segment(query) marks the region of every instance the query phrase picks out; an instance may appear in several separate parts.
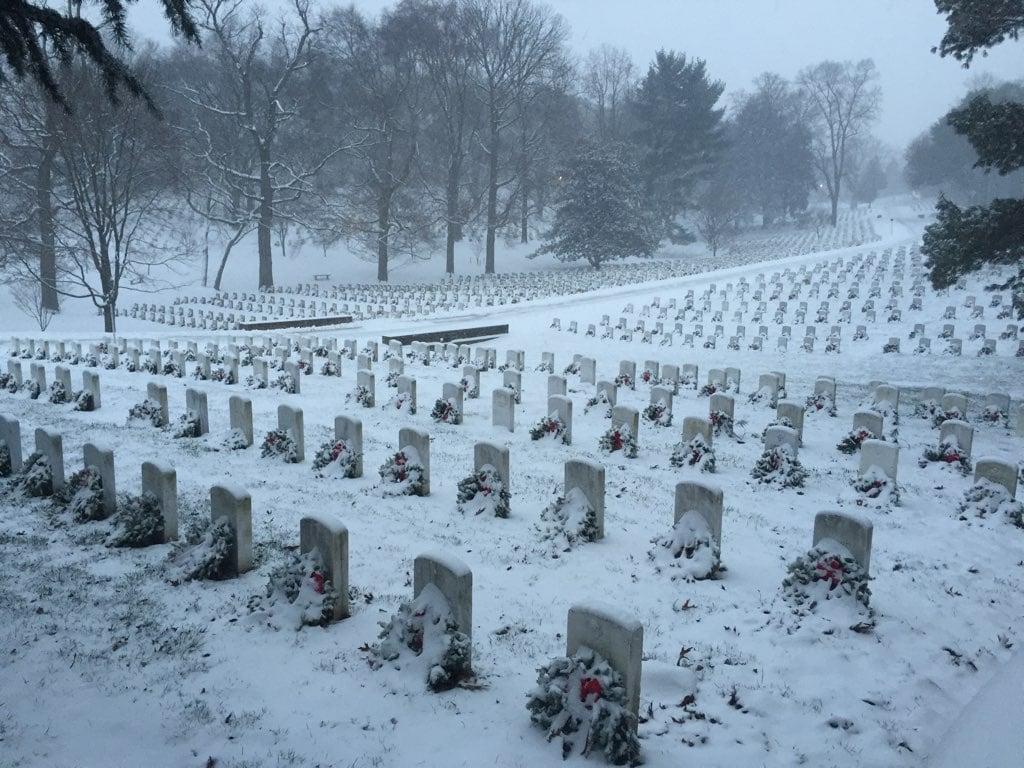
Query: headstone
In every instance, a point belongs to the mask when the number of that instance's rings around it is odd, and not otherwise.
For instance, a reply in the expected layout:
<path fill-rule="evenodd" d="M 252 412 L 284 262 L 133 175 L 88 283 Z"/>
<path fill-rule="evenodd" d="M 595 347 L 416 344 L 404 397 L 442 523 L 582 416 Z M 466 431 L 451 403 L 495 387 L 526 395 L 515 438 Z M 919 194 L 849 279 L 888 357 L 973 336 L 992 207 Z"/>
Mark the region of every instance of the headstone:
<path fill-rule="evenodd" d="M 294 394 L 301 394 L 301 379 L 302 377 L 301 370 L 298 363 L 293 361 L 284 362 L 284 372 L 291 380 Z"/>
<path fill-rule="evenodd" d="M 343 347 L 349 360 L 355 360 L 358 353 L 358 341 L 355 339 L 345 339 L 343 342 Z"/>
<path fill-rule="evenodd" d="M 567 394 L 567 383 L 564 376 L 552 374 L 548 376 L 547 393 L 549 397 L 557 395 L 564 396 Z"/>
<path fill-rule="evenodd" d="M 686 381 L 692 384 L 694 389 L 699 389 L 699 369 L 697 364 L 682 364 L 681 371 L 681 377 L 680 381 Z"/>
<path fill-rule="evenodd" d="M 512 369 L 519 371 L 523 371 L 525 367 L 525 352 L 522 350 L 506 350 L 506 364 Z"/>
<path fill-rule="evenodd" d="M 572 441 L 572 400 L 565 396 L 559 395 L 549 396 L 547 403 L 547 410 L 549 415 L 554 415 L 561 421 L 564 426 L 564 431 L 562 439 L 565 445 L 570 445 Z"/>
<path fill-rule="evenodd" d="M 416 383 L 415 378 L 403 375 L 398 377 L 397 385 L 398 395 L 407 398 L 409 402 L 410 412 L 414 412 L 417 406 Z"/>
<path fill-rule="evenodd" d="M 665 387 L 659 386 L 652 387 L 650 394 L 650 404 L 655 405 L 662 401 L 664 401 L 669 412 L 671 413 L 673 409 L 673 395 L 671 390 Z"/>
<path fill-rule="evenodd" d="M 308 515 L 300 518 L 300 553 L 306 553 L 315 550 L 325 578 L 331 582 L 335 596 L 333 603 L 332 618 L 338 620 L 349 616 L 348 578 L 349 566 L 349 537 L 347 527 L 335 518 L 325 515 Z"/>
<path fill-rule="evenodd" d="M 610 406 L 615 406 L 617 403 L 617 395 L 618 389 L 617 385 L 612 382 L 602 380 L 597 382 L 596 386 L 596 390 L 599 396 L 603 392 Z"/>
<path fill-rule="evenodd" d="M 444 552 L 433 551 L 420 554 L 414 558 L 413 579 L 414 598 L 418 596 L 427 585 L 434 585 L 442 594 L 448 602 L 452 618 L 458 630 L 472 639 L 472 572 L 464 562 Z"/>
<path fill-rule="evenodd" d="M 38 427 L 35 431 L 35 451 L 47 458 L 52 472 L 52 489 L 55 494 L 62 490 L 65 485 L 64 462 L 63 458 L 62 437 L 58 432 Z"/>
<path fill-rule="evenodd" d="M 92 397 L 92 410 L 98 410 L 101 406 L 100 381 L 98 372 L 88 370 L 84 370 L 82 375 L 83 381 L 83 391 Z"/>
<path fill-rule="evenodd" d="M 1018 469 L 1016 465 L 997 458 L 989 457 L 979 458 L 975 466 L 974 482 L 984 479 L 1000 485 L 1006 489 L 1012 499 L 1016 496 L 1018 481 Z"/>
<path fill-rule="evenodd" d="M 574 605 L 568 610 L 566 656 L 572 656 L 582 647 L 589 648 L 604 658 L 621 677 L 625 688 L 628 709 L 637 719 L 639 715 L 641 675 L 643 649 L 643 626 L 639 621 L 622 615 L 621 609 L 601 602 L 590 602 Z"/>
<path fill-rule="evenodd" d="M 713 425 L 709 419 L 692 416 L 686 416 L 683 420 L 681 439 L 684 446 L 693 440 L 698 434 L 709 447 L 713 445 Z"/>
<path fill-rule="evenodd" d="M 238 575 L 250 571 L 253 565 L 252 550 L 252 503 L 250 494 L 243 489 L 234 486 L 216 485 L 210 489 L 211 509 L 211 520 L 215 523 L 222 518 L 226 519 L 233 533 L 233 541 L 226 558 L 225 571 L 230 575 Z"/>
<path fill-rule="evenodd" d="M 741 372 L 740 368 L 730 367 L 725 368 L 725 382 L 729 390 L 735 393 L 739 393 L 741 380 Z"/>
<path fill-rule="evenodd" d="M 660 376 L 660 366 L 659 361 L 645 360 L 643 371 L 649 375 L 651 379 L 658 379 Z"/>
<path fill-rule="evenodd" d="M 726 381 L 725 371 L 721 369 L 716 369 L 709 369 L 707 377 L 707 384 L 710 386 L 714 386 L 720 390 L 724 389 Z"/>
<path fill-rule="evenodd" d="M 8 359 L 7 364 L 7 372 L 15 381 L 19 389 L 23 386 L 22 368 L 20 361 Z"/>
<path fill-rule="evenodd" d="M 229 406 L 230 428 L 241 432 L 244 437 L 246 447 L 253 445 L 253 430 L 252 403 L 250 399 L 235 395 L 229 397 Z"/>
<path fill-rule="evenodd" d="M 899 446 L 894 443 L 880 440 L 868 439 L 861 444 L 861 449 L 859 473 L 862 477 L 872 466 L 880 468 L 891 481 L 896 482 L 899 453 Z"/>
<path fill-rule="evenodd" d="M 624 425 L 627 427 L 635 441 L 639 444 L 639 433 L 640 415 L 638 409 L 623 405 L 616 405 L 612 407 L 611 422 L 612 429 Z"/>
<path fill-rule="evenodd" d="M 423 471 L 422 484 L 418 495 L 425 497 L 430 495 L 430 438 L 428 433 L 424 430 L 408 427 L 399 429 L 399 441 L 400 451 L 410 448 L 418 454 L 420 465 Z"/>
<path fill-rule="evenodd" d="M 70 401 L 73 396 L 73 390 L 71 376 L 71 372 L 68 367 L 61 365 L 57 365 L 54 369 L 54 380 L 63 387 L 66 399 Z"/>
<path fill-rule="evenodd" d="M 510 490 L 510 452 L 508 447 L 484 441 L 476 443 L 474 447 L 474 471 L 478 472 L 486 465 L 493 466 L 505 488 Z"/>
<path fill-rule="evenodd" d="M 600 539 L 604 537 L 605 489 L 605 469 L 601 464 L 587 460 L 574 460 L 565 461 L 564 470 L 564 488 L 563 493 L 566 497 L 573 489 L 577 489 L 583 494 L 594 511 L 597 530 L 594 539 Z"/>
<path fill-rule="evenodd" d="M 815 395 L 824 395 L 834 402 L 836 401 L 836 384 L 834 378 L 828 377 L 820 377 L 815 381 L 814 392 Z"/>
<path fill-rule="evenodd" d="M 677 484 L 675 488 L 674 523 L 678 523 L 684 514 L 691 511 L 699 513 L 705 520 L 710 530 L 714 541 L 721 545 L 721 537 L 723 513 L 723 491 L 719 488 L 695 481 L 685 481 Z"/>
<path fill-rule="evenodd" d="M 493 426 L 502 427 L 514 433 L 515 425 L 515 398 L 512 391 L 503 387 L 492 391 L 492 422 Z"/>
<path fill-rule="evenodd" d="M 851 555 L 864 570 L 866 574 L 869 573 L 872 542 L 873 524 L 867 519 L 841 512 L 820 512 L 815 515 L 812 546 L 816 547 L 823 541 L 834 541 L 849 551 Z"/>
<path fill-rule="evenodd" d="M 766 431 L 764 441 L 766 450 L 770 450 L 782 446 L 787 446 L 790 450 L 794 458 L 798 455 L 799 441 L 799 435 L 795 429 L 783 426 L 769 426 Z"/>
<path fill-rule="evenodd" d="M 468 392 L 476 391 L 479 394 L 479 369 L 472 365 L 463 366 L 462 373 L 463 377 L 468 383 Z"/>
<path fill-rule="evenodd" d="M 778 397 L 778 393 L 782 385 L 777 375 L 773 373 L 768 373 L 759 375 L 758 386 L 758 391 L 767 393 L 770 403 L 777 403 Z"/>
<path fill-rule="evenodd" d="M 30 365 L 30 369 L 31 379 L 38 387 L 42 397 L 44 398 L 47 390 L 46 379 L 46 370 L 44 365 L 33 361 Z"/>
<path fill-rule="evenodd" d="M 0 442 L 6 446 L 10 456 L 11 473 L 16 474 L 21 472 L 23 468 L 23 458 L 21 441 L 20 424 L 16 419 L 0 415 Z"/>
<path fill-rule="evenodd" d="M 967 418 L 968 400 L 966 396 L 958 393 L 946 393 L 940 400 L 940 409 L 946 413 L 956 412 L 960 414 L 961 418 Z"/>
<path fill-rule="evenodd" d="M 585 357 L 581 357 L 579 361 L 579 370 L 580 382 L 584 384 L 588 383 L 593 385 L 596 381 L 596 362 L 593 358 Z"/>
<path fill-rule="evenodd" d="M 142 463 L 141 470 L 142 481 L 141 486 L 142 492 L 152 494 L 156 499 L 163 518 L 164 536 L 164 543 L 177 540 L 178 534 L 177 492 L 176 475 L 175 469 L 168 463 L 161 461 L 148 461 Z"/>
<path fill-rule="evenodd" d="M 885 384 L 881 384 L 875 387 L 874 394 L 874 406 L 883 406 L 888 403 L 894 410 L 898 412 L 900 394 L 900 390 L 896 387 Z"/>
<path fill-rule="evenodd" d="M 519 371 L 509 369 L 502 372 L 503 386 L 513 392 L 517 400 L 521 397 L 522 389 L 522 375 Z"/>
<path fill-rule="evenodd" d="M 970 458 L 973 445 L 974 427 L 970 424 L 961 420 L 949 419 L 940 424 L 939 444 L 952 442 L 965 454 Z"/>
<path fill-rule="evenodd" d="M 209 423 L 207 397 L 205 392 L 192 388 L 186 388 L 186 411 L 197 416 L 199 423 L 199 436 L 209 433 Z"/>
<path fill-rule="evenodd" d="M 802 445 L 804 414 L 805 413 L 803 405 L 794 401 L 783 400 L 778 402 L 776 414 L 778 419 L 787 418 L 792 424 L 798 435 L 798 442 Z"/>
<path fill-rule="evenodd" d="M 735 401 L 732 396 L 719 393 L 715 393 L 710 396 L 709 403 L 709 412 L 724 412 L 730 419 L 734 419 Z"/>
<path fill-rule="evenodd" d="M 302 409 L 283 404 L 278 406 L 278 429 L 287 433 L 294 440 L 296 455 L 295 462 L 300 463 L 304 460 L 304 421 Z"/>
<path fill-rule="evenodd" d="M 401 357 L 391 357 L 388 361 L 388 373 L 390 374 L 403 375 L 405 366 L 404 361 Z"/>
<path fill-rule="evenodd" d="M 84 465 L 86 469 L 93 467 L 99 472 L 102 488 L 102 496 L 103 518 L 109 517 L 116 511 L 116 490 L 114 457 L 113 450 L 99 447 L 88 441 L 83 447 Z"/>
<path fill-rule="evenodd" d="M 363 353 L 357 354 L 356 360 L 357 370 L 370 370 L 372 367 L 372 361 L 369 355 Z"/>
<path fill-rule="evenodd" d="M 991 408 L 1009 415 L 1011 400 L 1009 395 L 1004 393 L 991 393 L 986 396 L 982 407 L 987 410 Z"/>
<path fill-rule="evenodd" d="M 455 408 L 459 414 L 464 416 L 464 393 L 460 384 L 448 382 L 442 383 L 442 399 L 453 401 Z"/>
<path fill-rule="evenodd" d="M 921 400 L 924 402 L 934 402 L 938 404 L 946 393 L 945 387 L 932 386 L 923 388 L 921 395 Z"/>
<path fill-rule="evenodd" d="M 375 404 L 375 374 L 370 370 L 365 368 L 357 370 L 357 387 L 364 387 L 368 393 L 368 401 L 365 405 L 372 408 Z"/>
<path fill-rule="evenodd" d="M 680 381 L 681 380 L 679 367 L 673 364 L 666 364 L 662 366 L 661 375 L 663 383 L 672 389 L 673 394 L 677 394 Z"/>
<path fill-rule="evenodd" d="M 334 427 L 335 440 L 343 441 L 355 455 L 355 464 L 352 475 L 357 478 L 363 475 L 363 454 L 362 421 L 345 416 L 339 416 L 335 418 Z"/>
<path fill-rule="evenodd" d="M 853 414 L 852 428 L 855 432 L 862 428 L 868 431 L 877 438 L 882 436 L 884 427 L 884 419 L 880 414 L 874 411 L 864 410 L 859 410 Z"/>

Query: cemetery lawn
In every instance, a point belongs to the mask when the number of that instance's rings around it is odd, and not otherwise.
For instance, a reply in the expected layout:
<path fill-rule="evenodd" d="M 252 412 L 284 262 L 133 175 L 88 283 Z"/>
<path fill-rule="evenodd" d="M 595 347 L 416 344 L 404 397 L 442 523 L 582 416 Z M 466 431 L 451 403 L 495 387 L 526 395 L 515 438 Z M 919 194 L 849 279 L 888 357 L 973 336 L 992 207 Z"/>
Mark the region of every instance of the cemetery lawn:
<path fill-rule="evenodd" d="M 895 222 L 874 242 L 793 256 L 779 243 L 742 242 L 731 266 L 683 278 L 646 282 L 640 263 L 635 284 L 558 298 L 276 335 L 381 341 L 381 336 L 507 322 L 511 332 L 482 346 L 526 352 L 514 434 L 491 426 L 491 392 L 503 384 L 499 370 L 481 372 L 479 399 L 465 399 L 462 424 L 433 423 L 429 414 L 445 383 L 461 379 L 462 363 L 405 361 L 405 375 L 416 377 L 419 403 L 414 415 L 388 408 L 387 361 L 376 362 L 377 407 L 365 409 L 345 400 L 355 387 L 355 361 L 343 360 L 341 378 L 303 374 L 300 394 L 101 369 L 102 407 L 92 413 L 0 391 L 0 414 L 19 420 L 26 457 L 37 426 L 61 433 L 67 474 L 80 469 L 86 441 L 113 448 L 119 490 L 139 494 L 141 462 L 159 459 L 176 467 L 181 534 L 209 516 L 209 488 L 218 483 L 244 488 L 252 495 L 254 570 L 237 579 L 171 584 L 167 544 L 137 550 L 106 547 L 110 521 L 74 522 L 48 500 L 29 499 L 0 479 L 0 767 L 183 766 L 229 768 L 417 766 L 554 766 L 562 763 L 558 745 L 530 723 L 526 702 L 540 667 L 565 653 L 566 612 L 574 603 L 602 600 L 645 627 L 639 737 L 647 766 L 1012 766 L 1024 755 L 1024 531 L 997 517 L 959 519 L 958 505 L 974 479 L 943 463 L 917 464 L 939 430 L 912 413 L 922 387 L 937 385 L 968 396 L 974 456 L 1021 463 L 1024 440 L 1014 429 L 1024 394 L 1024 358 L 1014 358 L 1017 341 L 998 341 L 996 355 L 977 357 L 983 341 L 967 339 L 974 322 L 987 322 L 991 339 L 1013 320 L 996 321 L 984 289 L 996 273 L 978 274 L 963 291 L 925 292 L 921 311 L 911 311 L 912 251 L 920 235 L 922 205 L 897 200 L 870 213 Z M 811 353 L 799 348 L 805 325 L 795 323 L 788 353 L 775 349 L 780 327 L 766 314 L 769 336 L 762 352 L 748 348 L 759 324 L 748 318 L 739 351 L 725 348 L 740 302 L 733 291 L 717 349 L 660 345 L 600 338 L 602 314 L 634 324 L 646 305 L 716 288 L 764 276 L 799 269 L 889 253 L 882 298 L 866 340 L 852 340 L 869 285 L 863 281 L 838 354 L 825 352 L 825 338 L 854 279 L 847 278 Z M 553 352 L 557 374 L 579 353 L 597 359 L 597 379 L 614 380 L 621 360 L 697 363 L 702 386 L 710 368 L 738 367 L 743 372 L 735 412 L 737 439 L 715 436 L 715 474 L 669 464 L 685 416 L 708 416 L 708 398 L 684 389 L 674 399 L 672 427 L 640 423 L 637 459 L 598 451 L 607 405 L 584 408 L 595 387 L 566 376 L 573 405 L 572 444 L 530 438 L 529 429 L 549 413 L 541 352 Z M 431 693 L 415 664 L 391 663 L 371 670 L 367 648 L 411 593 L 413 558 L 426 550 L 443 550 L 473 569 L 473 680 L 448 692 Z M 282 617 L 249 611 L 250 598 L 265 591 L 269 574 L 298 549 L 300 517 L 312 513 L 337 517 L 350 531 L 351 617 L 297 632 Z M 874 523 L 869 612 L 851 600 L 829 600 L 802 616 L 780 589 L 787 565 L 810 548 L 814 514 L 829 509 L 861 515 Z M 674 487 L 681 480 L 701 480 L 724 490 L 721 571 L 714 580 L 689 583 L 656 571 L 651 542 L 672 530 Z M 762 373 L 785 371 L 788 399 L 804 403 L 819 376 L 835 376 L 838 415 L 807 414 L 798 458 L 809 474 L 802 489 L 760 484 L 750 476 L 775 409 L 747 401 Z M 886 419 L 886 440 L 898 440 L 900 506 L 883 509 L 851 500 L 860 455 L 838 452 L 855 411 L 870 404 L 876 380 L 901 388 L 898 433 Z M 563 464 L 572 457 L 600 462 L 606 469 L 605 539 L 554 553 L 537 531 L 540 512 L 562 493 Z M 510 518 L 458 513 L 457 484 L 473 471 L 473 444 L 482 439 L 510 447 Z M 172 424 L 184 413 L 186 386 L 208 392 L 211 434 L 185 439 L 126 418 L 154 379 L 168 387 Z M 408 425 L 430 432 L 430 496 L 385 496 L 377 469 L 400 449 L 397 432 Z M 310 465 L 341 414 L 363 419 L 363 478 L 317 477 Z M 26 319 L 4 310 L 0 348 L 6 360 L 12 336 L 96 343 L 98 318 L 72 303 L 45 334 L 33 333 Z M 259 452 L 283 402 L 304 410 L 305 460 L 294 465 Z M 125 338 L 227 343 L 239 333 L 186 330 L 119 317 Z M 255 445 L 229 450 L 228 396 L 252 398 Z M 978 422 L 983 397 L 1006 392 L 1013 402 L 1010 428 Z M 900 321 L 889 323 L 883 308 L 900 252 L 906 264 Z M 947 305 L 956 305 L 963 357 L 945 356 L 939 334 Z M 325 270 L 323 258 L 302 257 L 279 268 L 289 286 Z M 618 388 L 618 402 L 642 411 L 650 403 L 650 384 Z M 511 253 L 508 270 L 566 269 Z M 914 355 L 913 324 L 925 322 L 932 353 Z M 437 279 L 442 263 L 409 267 L 407 279 Z M 237 262 L 228 273 L 228 290 L 251 288 Z M 371 282 L 373 264 L 354 261 L 351 282 Z M 967 294 L 986 307 L 985 320 L 968 320 Z M 809 299 L 808 324 L 831 281 Z M 889 337 L 901 338 L 900 354 L 881 353 Z M 85 366 L 71 367 L 75 389 Z"/>

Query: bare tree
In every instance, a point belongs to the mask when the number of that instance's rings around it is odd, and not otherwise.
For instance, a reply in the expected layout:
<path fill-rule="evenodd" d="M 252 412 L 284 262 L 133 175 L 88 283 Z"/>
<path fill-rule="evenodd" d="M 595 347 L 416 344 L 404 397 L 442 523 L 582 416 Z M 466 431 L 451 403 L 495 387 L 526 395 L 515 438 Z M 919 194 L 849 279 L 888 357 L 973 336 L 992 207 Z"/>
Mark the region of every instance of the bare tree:
<path fill-rule="evenodd" d="M 259 8 L 245 12 L 242 0 L 198 0 L 197 5 L 205 15 L 199 22 L 206 35 L 206 53 L 221 70 L 220 76 L 211 80 L 185 78 L 175 87 L 196 109 L 198 153 L 207 168 L 203 175 L 207 194 L 192 194 L 192 208 L 231 232 L 215 286 L 219 286 L 220 274 L 231 247 L 254 226 L 257 232 L 260 288 L 273 286 L 272 228 L 278 208 L 311 190 L 310 180 L 337 150 L 328 148 L 316 159 L 301 166 L 284 161 L 281 137 L 287 123 L 297 116 L 296 80 L 309 63 L 311 42 L 320 30 L 311 24 L 307 0 L 294 0 L 290 16 L 270 25 Z M 225 130 L 224 122 L 231 123 L 232 130 Z M 248 152 L 238 152 L 238 147 L 248 147 Z"/>
<path fill-rule="evenodd" d="M 602 45 L 590 51 L 587 57 L 582 78 L 582 88 L 584 95 L 594 103 L 596 111 L 598 139 L 602 141 L 617 141 L 624 137 L 623 118 L 624 106 L 631 91 L 636 87 L 637 79 L 632 59 L 627 50 L 607 44 Z"/>
<path fill-rule="evenodd" d="M 872 59 L 865 59 L 858 62 L 825 61 L 801 71 L 798 81 L 804 95 L 809 113 L 815 124 L 812 146 L 816 168 L 826 186 L 831 202 L 831 223 L 835 227 L 842 185 L 847 174 L 848 151 L 853 141 L 867 129 L 878 114 L 881 98 L 881 89 L 876 84 L 878 74 Z"/>
<path fill-rule="evenodd" d="M 485 273 L 494 274 L 496 233 L 502 223 L 498 201 L 500 192 L 515 183 L 516 167 L 503 161 L 503 137 L 519 116 L 515 106 L 523 102 L 524 94 L 546 80 L 552 67 L 558 66 L 563 57 L 562 51 L 567 32 L 563 19 L 543 6 L 534 5 L 528 0 L 463 0 L 463 29 L 474 64 L 475 86 L 487 114 L 481 144 L 487 160 L 486 183 L 486 216 Z"/>
<path fill-rule="evenodd" d="M 11 281 L 9 285 L 10 294 L 14 305 L 24 313 L 37 322 L 40 330 L 45 332 L 55 313 L 43 304 L 42 295 L 42 286 L 36 279 L 30 278 Z"/>

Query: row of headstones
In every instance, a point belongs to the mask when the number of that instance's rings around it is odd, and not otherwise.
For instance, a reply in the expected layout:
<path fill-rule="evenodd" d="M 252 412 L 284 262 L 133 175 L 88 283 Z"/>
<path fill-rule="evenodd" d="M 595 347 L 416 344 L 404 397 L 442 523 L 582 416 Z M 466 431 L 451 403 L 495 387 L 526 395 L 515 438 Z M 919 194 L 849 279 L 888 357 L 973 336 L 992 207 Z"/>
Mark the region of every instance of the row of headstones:
<path fill-rule="evenodd" d="M 90 370 L 82 371 L 83 391 L 91 397 L 93 410 L 99 409 L 101 405 L 100 378 L 98 373 Z M 54 371 L 54 381 L 60 384 L 68 402 L 74 393 L 70 368 L 62 365 L 56 365 Z M 42 363 L 32 362 L 30 366 L 30 380 L 38 389 L 41 397 L 48 391 L 46 369 Z M 15 359 L 7 359 L 7 374 L 18 390 L 22 389 L 25 384 L 22 368 L 20 361 Z"/>

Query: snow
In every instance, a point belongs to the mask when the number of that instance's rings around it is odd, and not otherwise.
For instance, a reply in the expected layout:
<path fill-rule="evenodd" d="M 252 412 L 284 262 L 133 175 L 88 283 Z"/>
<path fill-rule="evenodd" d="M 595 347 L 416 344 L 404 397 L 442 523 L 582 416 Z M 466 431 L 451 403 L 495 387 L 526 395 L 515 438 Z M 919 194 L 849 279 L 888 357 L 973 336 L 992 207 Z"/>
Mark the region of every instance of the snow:
<path fill-rule="evenodd" d="M 720 575 L 697 583 L 674 581 L 647 560 L 652 538 L 672 530 L 674 486 L 683 479 L 708 479 L 695 468 L 668 465 L 679 431 L 640 424 L 636 460 L 597 450 L 608 424 L 604 408 L 582 409 L 595 388 L 569 375 L 567 395 L 575 402 L 572 446 L 492 427 L 490 399 L 466 400 L 463 425 L 434 424 L 423 407 L 414 415 L 344 402 L 356 384 L 354 366 L 343 364 L 342 377 L 303 376 L 301 394 L 102 369 L 102 408 L 92 413 L 0 392 L 0 413 L 19 420 L 26 450 L 36 426 L 61 433 L 68 475 L 83 465 L 82 445 L 98 439 L 114 447 L 118 489 L 138 494 L 140 462 L 156 459 L 176 467 L 182 534 L 209 515 L 209 488 L 226 483 L 252 495 L 254 569 L 237 579 L 170 585 L 169 544 L 131 551 L 104 546 L 112 521 L 73 524 L 68 514 L 0 487 L 0 765 L 25 766 L 242 766 L 516 766 L 561 764 L 559 752 L 530 721 L 525 704 L 541 666 L 564 653 L 568 607 L 600 599 L 644 627 L 640 744 L 647 766 L 1019 766 L 1024 740 L 1015 720 L 1024 688 L 1021 629 L 1024 624 L 1024 533 L 999 514 L 962 521 L 956 513 L 974 478 L 915 466 L 924 447 L 936 443 L 937 429 L 912 413 L 920 388 L 936 384 L 968 395 L 972 422 L 989 391 L 1012 397 L 1011 427 L 975 422 L 974 454 L 1019 463 L 1024 439 L 1013 432 L 1024 391 L 1024 360 L 1013 358 L 1016 342 L 1001 341 L 994 356 L 976 357 L 982 341 L 964 339 L 964 357 L 881 353 L 888 336 L 906 337 L 918 321 L 937 334 L 945 307 L 972 293 L 987 307 L 986 273 L 947 295 L 925 294 L 923 310 L 890 324 L 881 310 L 865 341 L 851 340 L 863 294 L 843 332 L 842 354 L 775 350 L 776 324 L 763 351 L 670 347 L 588 337 L 550 329 L 552 316 L 586 325 L 636 306 L 748 277 L 914 244 L 922 208 L 900 202 L 871 212 L 896 221 L 884 240 L 822 253 L 753 242 L 742 251 L 770 261 L 730 265 L 719 271 L 427 318 L 383 319 L 289 335 L 378 340 L 381 335 L 507 322 L 511 333 L 486 345 L 527 351 L 516 424 L 531 425 L 547 412 L 547 372 L 535 371 L 542 351 L 554 352 L 557 372 L 577 353 L 596 358 L 598 378 L 611 380 L 624 360 L 699 364 L 703 386 L 708 368 L 738 367 L 746 383 L 769 371 L 785 371 L 788 395 L 802 402 L 822 374 L 836 377 L 838 418 L 819 411 L 807 414 L 799 459 L 809 474 L 805 487 L 781 489 L 758 484 L 749 476 L 762 445 L 716 436 L 714 483 L 725 490 Z M 874 379 L 900 387 L 900 507 L 855 509 L 874 524 L 871 632 L 850 629 L 862 612 L 837 598 L 815 615 L 799 618 L 780 590 L 787 564 L 809 550 L 815 512 L 835 508 L 837 495 L 856 475 L 858 458 L 835 450 L 857 409 L 871 402 Z M 421 675 L 389 665 L 371 670 L 366 649 L 401 603 L 412 599 L 412 558 L 437 549 L 465 562 L 473 572 L 473 683 L 432 694 Z M 300 518 L 310 513 L 339 519 L 350 530 L 351 617 L 324 628 L 275 629 L 248 612 L 247 602 L 298 546 Z M 563 492 L 563 465 L 568 458 L 598 461 L 606 470 L 605 538 L 552 556 L 536 530 L 540 512 Z M 277 427 L 277 405 L 295 404 L 304 411 L 307 458 L 297 465 L 259 457 L 259 447 L 222 451 L 231 393 L 252 398 L 255 434 Z M 455 504 L 456 484 L 473 470 L 473 444 L 482 439 L 511 448 L 511 517 L 460 515 Z M 148 425 L 125 426 L 129 408 L 144 399 L 151 379 L 168 386 L 172 420 L 184 410 L 184 389 L 196 385 L 209 394 L 210 436 L 178 440 Z M 395 454 L 399 427 L 422 427 L 431 434 L 431 496 L 384 496 L 376 468 Z M 334 418 L 341 413 L 364 420 L 363 478 L 316 477 L 310 466 L 315 447 L 333 439 Z M 72 304 L 43 335 L 6 310 L 0 323 L 0 352 L 7 353 L 7 335 L 96 342 L 99 317 Z M 438 361 L 405 365 L 423 402 L 432 402 L 462 371 Z M 231 333 L 192 332 L 122 318 L 120 332 L 130 338 L 224 342 Z M 735 402 L 746 435 L 759 435 L 776 411 L 747 402 L 745 389 Z M 673 400 L 674 419 L 707 415 L 708 401 L 689 388 Z M 289 285 L 325 268 L 320 255 L 281 264 Z M 565 268 L 512 250 L 498 265 L 511 271 Z M 619 388 L 619 404 L 642 410 L 651 389 L 638 381 L 637 389 Z M 394 270 L 404 280 L 437 279 L 437 261 Z M 228 290 L 252 290 L 240 261 L 229 272 Z M 356 261 L 345 273 L 354 282 L 371 282 L 373 265 Z M 501 387 L 500 373 L 481 373 L 482 392 Z M 957 332 L 971 328 L 961 309 Z M 76 388 L 84 367 L 71 366 Z M 382 381 L 387 362 L 373 366 Z"/>

